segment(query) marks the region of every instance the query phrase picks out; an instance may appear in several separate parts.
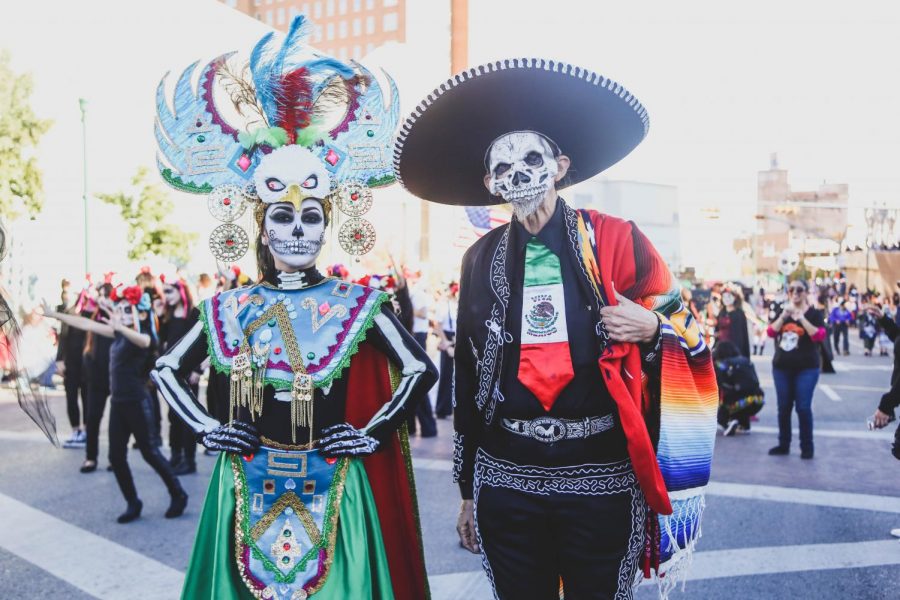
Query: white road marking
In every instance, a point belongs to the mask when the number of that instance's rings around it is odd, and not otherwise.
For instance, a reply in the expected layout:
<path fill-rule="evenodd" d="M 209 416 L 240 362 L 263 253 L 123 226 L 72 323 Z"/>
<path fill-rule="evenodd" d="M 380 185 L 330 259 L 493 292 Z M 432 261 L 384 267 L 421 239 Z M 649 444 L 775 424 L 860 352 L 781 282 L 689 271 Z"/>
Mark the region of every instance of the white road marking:
<path fill-rule="evenodd" d="M 900 544 L 895 539 L 863 542 L 760 547 L 696 552 L 688 572 L 688 579 L 693 581 L 710 579 L 836 569 L 859 568 L 900 564 Z M 433 576 L 429 578 L 433 600 L 486 600 L 493 597 L 488 581 L 483 571 L 472 571 Z M 643 585 L 654 585 L 653 580 L 644 580 Z M 686 590 L 690 593 L 689 583 Z"/>
<path fill-rule="evenodd" d="M 818 387 L 830 400 L 835 401 L 841 401 L 842 399 L 838 393 L 828 384 L 819 384 Z"/>
<path fill-rule="evenodd" d="M 845 439 L 854 439 L 885 442 L 894 440 L 894 434 L 891 430 L 883 431 L 869 431 L 864 428 L 864 423 L 860 422 L 861 427 L 860 430 L 842 430 L 814 429 L 814 436 Z M 778 428 L 776 427 L 753 425 L 752 432 L 771 434 L 778 434 Z M 793 429 L 793 435 L 798 437 L 799 434 L 797 429 Z"/>
<path fill-rule="evenodd" d="M 841 492 L 836 492 L 797 488 L 712 481 L 707 490 L 709 495 L 716 496 L 809 505 L 833 508 L 854 509 L 900 514 L 900 498 L 889 496 Z"/>
<path fill-rule="evenodd" d="M 123 598 L 147 600 L 167 600 L 179 597 L 184 575 L 179 571 L 128 548 L 63 521 L 0 493 L 0 547 L 12 553 L 88 594 L 103 600 L 117 600 Z"/>

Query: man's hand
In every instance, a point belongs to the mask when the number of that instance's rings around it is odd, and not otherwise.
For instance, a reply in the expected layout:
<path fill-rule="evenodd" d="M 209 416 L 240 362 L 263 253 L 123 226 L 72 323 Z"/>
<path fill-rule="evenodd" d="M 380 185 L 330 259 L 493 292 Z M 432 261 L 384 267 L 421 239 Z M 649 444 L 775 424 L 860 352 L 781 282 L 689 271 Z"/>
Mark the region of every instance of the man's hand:
<path fill-rule="evenodd" d="M 877 409 L 871 418 L 875 428 L 880 429 L 888 425 L 891 420 L 891 416 L 883 412 Z"/>
<path fill-rule="evenodd" d="M 379 441 L 347 423 L 342 423 L 324 429 L 320 435 L 324 436 L 316 443 L 324 456 L 331 458 L 344 456 L 361 457 L 369 456 L 376 451 L 379 446 Z"/>
<path fill-rule="evenodd" d="M 618 303 L 616 306 L 606 306 L 601 309 L 601 316 L 611 339 L 616 342 L 627 342 L 636 343 L 653 341 L 659 330 L 659 321 L 653 312 L 632 301 L 618 293 L 613 290 Z"/>
<path fill-rule="evenodd" d="M 474 500 L 463 500 L 461 504 L 457 525 L 457 530 L 462 547 L 473 553 L 479 554 L 481 550 L 478 544 L 475 529 Z"/>
<path fill-rule="evenodd" d="M 254 425 L 240 421 L 233 422 L 222 425 L 207 433 L 202 433 L 198 436 L 200 443 L 210 450 L 246 455 L 254 454 L 258 450 L 260 443 L 259 433 Z"/>

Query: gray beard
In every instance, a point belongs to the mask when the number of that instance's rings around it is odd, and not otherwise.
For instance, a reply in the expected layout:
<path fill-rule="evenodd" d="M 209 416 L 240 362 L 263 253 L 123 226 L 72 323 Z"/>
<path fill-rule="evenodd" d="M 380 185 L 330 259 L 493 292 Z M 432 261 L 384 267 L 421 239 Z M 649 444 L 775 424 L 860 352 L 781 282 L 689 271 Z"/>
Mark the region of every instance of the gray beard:
<path fill-rule="evenodd" d="M 523 221 L 528 217 L 535 213 L 542 203 L 544 199 L 544 193 L 530 198 L 515 200 L 517 201 L 511 203 L 512 209 L 517 220 Z"/>

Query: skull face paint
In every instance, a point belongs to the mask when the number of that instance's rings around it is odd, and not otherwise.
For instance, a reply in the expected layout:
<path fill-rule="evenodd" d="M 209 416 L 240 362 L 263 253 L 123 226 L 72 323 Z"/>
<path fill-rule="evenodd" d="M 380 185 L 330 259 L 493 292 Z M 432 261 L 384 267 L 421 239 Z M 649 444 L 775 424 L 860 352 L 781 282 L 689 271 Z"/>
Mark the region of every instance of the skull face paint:
<path fill-rule="evenodd" d="M 169 306 L 177 306 L 182 300 L 179 290 L 175 286 L 169 285 L 165 285 L 163 288 L 163 295 L 165 300 L 165 304 Z"/>
<path fill-rule="evenodd" d="M 536 211 L 548 190 L 554 185 L 559 166 L 549 142 L 540 134 L 529 131 L 519 131 L 506 134 L 495 140 L 488 151 L 488 165 L 490 178 L 489 187 L 492 194 L 498 195 L 511 204 L 518 219 L 522 220 Z"/>
<path fill-rule="evenodd" d="M 299 211 L 295 210 L 294 205 L 288 202 L 277 203 L 267 209 L 264 221 L 263 243 L 267 245 L 275 260 L 276 266 L 279 270 L 296 269 L 305 269 L 314 265 L 319 254 L 324 240 L 325 219 L 321 203 L 317 199 L 308 198 L 301 203 Z"/>

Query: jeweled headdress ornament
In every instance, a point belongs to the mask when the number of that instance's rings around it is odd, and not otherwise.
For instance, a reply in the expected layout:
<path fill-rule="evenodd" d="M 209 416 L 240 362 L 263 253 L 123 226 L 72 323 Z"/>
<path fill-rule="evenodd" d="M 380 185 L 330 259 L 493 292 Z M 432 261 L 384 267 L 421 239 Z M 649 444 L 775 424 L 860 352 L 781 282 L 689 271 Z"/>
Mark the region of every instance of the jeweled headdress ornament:
<path fill-rule="evenodd" d="M 304 198 L 321 198 L 326 217 L 330 219 L 333 203 L 348 219 L 341 225 L 338 235 L 342 248 L 351 255 L 366 254 L 375 244 L 375 228 L 362 216 L 372 205 L 372 188 L 394 183 L 389 154 L 399 115 L 399 99 L 395 83 L 387 74 L 391 97 L 386 98 L 371 72 L 355 62 L 348 64 L 321 55 L 303 43 L 308 28 L 302 15 L 295 18 L 280 48 L 273 44 L 273 32 L 266 35 L 254 47 L 247 64 L 237 70 L 232 63 L 233 52 L 216 58 L 202 69 L 196 91 L 191 82 L 197 63 L 188 66 L 177 81 L 171 110 L 166 100 L 163 78 L 158 87 L 155 132 L 159 148 L 158 168 L 165 181 L 180 191 L 207 195 L 209 211 L 222 223 L 211 234 L 210 247 L 216 258 L 230 264 L 245 254 L 249 246 L 249 234 L 233 222 L 252 206 L 257 226 L 262 223 L 267 205 L 287 201 L 298 207 Z M 223 93 L 231 100 L 237 119 L 245 122 L 241 129 L 227 121 L 214 97 Z"/>

